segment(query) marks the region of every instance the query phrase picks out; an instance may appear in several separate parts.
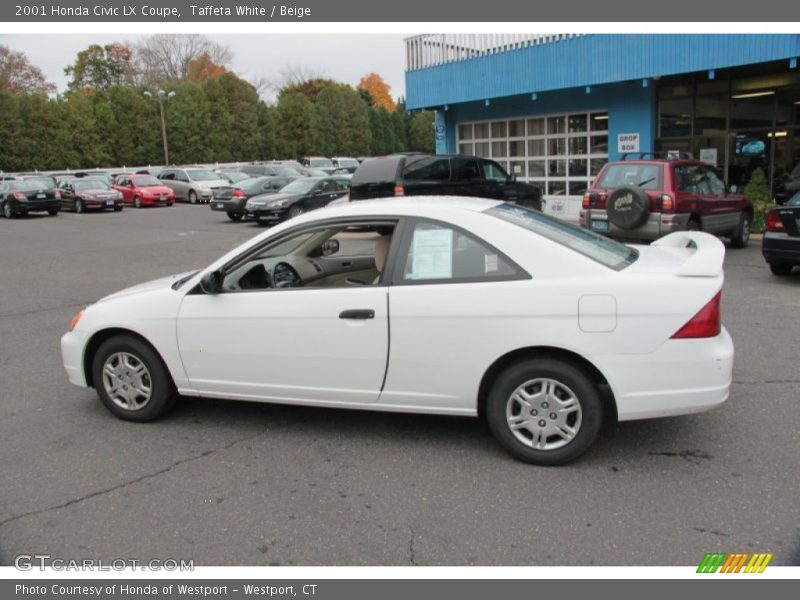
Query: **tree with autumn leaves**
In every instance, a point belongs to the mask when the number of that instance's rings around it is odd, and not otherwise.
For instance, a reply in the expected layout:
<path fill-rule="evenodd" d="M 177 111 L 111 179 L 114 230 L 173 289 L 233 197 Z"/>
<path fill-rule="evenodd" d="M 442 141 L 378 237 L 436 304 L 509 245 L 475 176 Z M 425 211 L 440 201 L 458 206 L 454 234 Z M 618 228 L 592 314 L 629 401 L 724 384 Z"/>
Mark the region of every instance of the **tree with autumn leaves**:
<path fill-rule="evenodd" d="M 356 89 L 362 90 L 368 93 L 373 105 L 377 108 L 382 108 L 390 113 L 395 111 L 396 107 L 395 103 L 391 96 L 390 91 L 391 87 L 376 73 L 373 72 L 361 78 Z"/>

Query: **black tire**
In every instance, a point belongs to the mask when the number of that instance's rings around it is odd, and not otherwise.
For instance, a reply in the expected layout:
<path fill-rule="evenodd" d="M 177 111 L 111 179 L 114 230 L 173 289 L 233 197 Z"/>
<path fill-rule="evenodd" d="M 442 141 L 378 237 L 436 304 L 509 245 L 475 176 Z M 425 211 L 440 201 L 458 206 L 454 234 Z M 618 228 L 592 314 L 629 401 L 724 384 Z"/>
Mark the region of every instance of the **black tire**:
<path fill-rule="evenodd" d="M 57 216 L 59 213 L 59 209 L 54 209 L 56 208 L 52 209 L 48 209 L 48 211 L 47 211 L 49 216 Z"/>
<path fill-rule="evenodd" d="M 777 276 L 786 276 L 790 275 L 793 267 L 793 265 L 789 263 L 770 263 L 769 266 L 772 273 Z"/>
<path fill-rule="evenodd" d="M 177 398 L 177 393 L 171 377 L 162 360 L 150 346 L 137 338 L 124 335 L 119 335 L 108 339 L 99 347 L 92 360 L 92 374 L 94 386 L 102 402 L 111 413 L 124 420 L 139 422 L 152 421 L 162 416 L 172 408 Z M 119 353 L 125 353 L 132 356 L 146 367 L 151 390 L 149 399 L 140 407 L 128 410 L 113 400 L 107 391 L 103 376 L 103 369 L 107 359 Z"/>
<path fill-rule="evenodd" d="M 606 207 L 609 220 L 620 229 L 631 230 L 637 228 L 647 222 L 650 212 L 650 200 L 645 191 L 635 187 L 624 187 L 613 190 L 608 197 Z"/>
<path fill-rule="evenodd" d="M 15 214 L 10 204 L 10 202 L 6 201 L 3 205 L 3 211 L 2 211 L 5 218 L 9 219 L 14 218 Z"/>
<path fill-rule="evenodd" d="M 198 202 L 197 195 L 193 190 L 190 190 L 188 194 L 188 200 L 190 204 L 195 204 Z"/>
<path fill-rule="evenodd" d="M 688 222 L 687 220 L 686 231 L 701 231 L 701 227 L 700 224 L 697 219 L 693 218 L 690 218 Z"/>
<path fill-rule="evenodd" d="M 243 214 L 241 213 L 231 212 L 227 212 L 227 217 L 233 221 L 239 221 L 243 218 Z"/>
<path fill-rule="evenodd" d="M 299 206 L 295 206 L 291 207 L 287 214 L 287 219 L 289 219 L 297 217 L 301 215 L 305 212 L 303 208 Z"/>
<path fill-rule="evenodd" d="M 74 209 L 76 213 L 81 214 L 84 212 L 84 206 L 81 200 L 77 198 L 74 202 Z"/>
<path fill-rule="evenodd" d="M 731 237 L 731 246 L 736 249 L 741 249 L 747 247 L 749 243 L 750 233 L 751 219 L 750 215 L 746 213 L 742 213 L 739 225 Z"/>
<path fill-rule="evenodd" d="M 134 196 L 134 207 L 138 209 L 142 208 L 141 200 L 140 197 L 136 196 L 135 198 Z"/>
<path fill-rule="evenodd" d="M 115 206 L 114 209 L 115 212 L 121 212 L 123 210 L 123 206 Z"/>
<path fill-rule="evenodd" d="M 514 457 L 524 462 L 545 466 L 561 465 L 571 461 L 583 454 L 595 440 L 603 421 L 603 406 L 598 389 L 580 368 L 561 360 L 540 358 L 511 364 L 495 381 L 490 391 L 486 407 L 486 417 L 489 428 L 499 443 Z M 531 400 L 528 409 L 516 400 L 515 392 L 525 384 L 531 384 L 525 389 L 535 393 L 542 393 L 547 380 L 555 383 L 554 393 L 557 398 L 566 398 L 570 395 L 576 400 L 579 410 L 572 412 L 553 411 L 551 396 Z M 519 417 L 536 429 L 542 430 L 542 444 L 551 444 L 553 448 L 535 448 L 536 440 L 534 433 L 520 426 L 515 434 L 507 419 L 513 419 L 516 409 Z M 559 425 L 564 433 L 570 428 L 575 429 L 574 436 L 568 440 L 551 431 Z"/>

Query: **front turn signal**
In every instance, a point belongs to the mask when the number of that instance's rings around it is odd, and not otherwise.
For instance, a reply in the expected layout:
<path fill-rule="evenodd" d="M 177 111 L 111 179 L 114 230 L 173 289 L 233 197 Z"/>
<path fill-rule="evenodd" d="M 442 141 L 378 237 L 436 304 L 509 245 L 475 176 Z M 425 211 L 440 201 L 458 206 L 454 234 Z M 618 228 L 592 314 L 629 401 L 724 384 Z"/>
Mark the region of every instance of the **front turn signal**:
<path fill-rule="evenodd" d="M 84 310 L 81 310 L 73 317 L 69 325 L 68 331 L 71 332 L 73 331 L 82 317 L 84 313 Z"/>

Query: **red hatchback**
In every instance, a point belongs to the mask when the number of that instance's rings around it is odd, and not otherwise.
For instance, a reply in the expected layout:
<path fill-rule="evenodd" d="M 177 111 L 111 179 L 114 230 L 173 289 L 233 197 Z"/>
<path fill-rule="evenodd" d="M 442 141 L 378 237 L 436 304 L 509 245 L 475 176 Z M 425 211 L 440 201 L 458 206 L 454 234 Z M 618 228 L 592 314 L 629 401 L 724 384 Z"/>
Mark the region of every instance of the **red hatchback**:
<path fill-rule="evenodd" d="M 112 187 L 123 194 L 123 203 L 132 204 L 137 208 L 144 206 L 159 205 L 171 206 L 175 201 L 175 196 L 173 191 L 162 183 L 154 176 L 147 174 L 121 174 L 116 177 Z"/>

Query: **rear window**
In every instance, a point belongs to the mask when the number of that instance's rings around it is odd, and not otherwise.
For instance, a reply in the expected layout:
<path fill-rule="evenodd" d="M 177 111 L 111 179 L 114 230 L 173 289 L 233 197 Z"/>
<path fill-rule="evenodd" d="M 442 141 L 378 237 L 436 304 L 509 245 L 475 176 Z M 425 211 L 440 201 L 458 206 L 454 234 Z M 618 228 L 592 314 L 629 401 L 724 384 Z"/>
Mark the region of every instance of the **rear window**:
<path fill-rule="evenodd" d="M 442 181 L 449 181 L 450 177 L 450 159 L 434 156 L 413 156 L 406 159 L 403 178 L 409 180 Z M 477 162 L 473 160 L 473 168 L 477 178 L 478 172 Z"/>
<path fill-rule="evenodd" d="M 661 164 L 614 163 L 607 166 L 596 187 L 603 188 L 630 187 L 636 187 L 647 190 L 657 190 L 662 189 L 662 182 L 661 180 L 662 168 Z"/>
<path fill-rule="evenodd" d="M 351 181 L 353 186 L 360 183 L 383 182 L 394 182 L 397 176 L 398 164 L 400 161 L 400 157 L 384 157 L 365 160 L 356 170 Z"/>
<path fill-rule="evenodd" d="M 614 270 L 621 270 L 633 263 L 638 256 L 638 251 L 611 239 L 533 210 L 516 205 L 504 203 L 486 210 L 485 213 L 517 225 L 574 251 Z"/>

